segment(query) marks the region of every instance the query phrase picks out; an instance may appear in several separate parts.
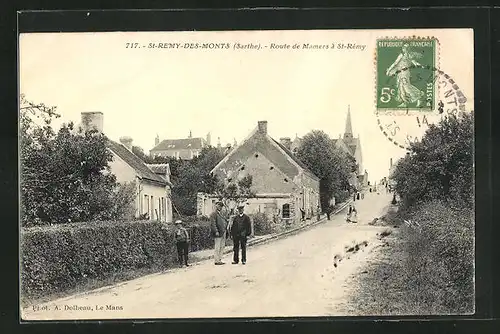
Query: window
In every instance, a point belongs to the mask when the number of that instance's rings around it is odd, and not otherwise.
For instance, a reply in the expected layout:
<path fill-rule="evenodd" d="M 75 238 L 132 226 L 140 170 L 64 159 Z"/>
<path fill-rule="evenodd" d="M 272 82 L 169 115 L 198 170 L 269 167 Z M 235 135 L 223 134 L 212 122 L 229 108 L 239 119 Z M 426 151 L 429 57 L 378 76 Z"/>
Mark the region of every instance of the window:
<path fill-rule="evenodd" d="M 282 207 L 282 218 L 290 218 L 290 204 L 286 203 L 288 204 L 283 204 Z"/>
<path fill-rule="evenodd" d="M 151 210 L 150 219 L 154 219 L 156 218 L 155 213 L 154 197 L 152 195 L 151 197 Z"/>
<path fill-rule="evenodd" d="M 143 214 L 149 213 L 150 208 L 149 201 L 149 197 L 148 195 L 144 195 L 144 201 Z"/>

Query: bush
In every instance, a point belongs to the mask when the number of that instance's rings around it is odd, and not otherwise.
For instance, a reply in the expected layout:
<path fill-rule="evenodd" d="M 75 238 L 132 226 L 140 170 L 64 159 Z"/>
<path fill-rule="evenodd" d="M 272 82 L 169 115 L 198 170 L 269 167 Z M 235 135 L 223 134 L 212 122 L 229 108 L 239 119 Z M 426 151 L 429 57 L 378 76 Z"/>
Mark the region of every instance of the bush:
<path fill-rule="evenodd" d="M 408 214 L 406 219 L 418 223 L 404 229 L 406 244 L 407 261 L 406 261 L 409 289 L 417 307 L 429 313 L 469 313 L 474 311 L 474 219 L 472 210 L 464 208 L 456 209 L 437 201 L 433 201 L 424 204 L 418 209 Z"/>
<path fill-rule="evenodd" d="M 268 216 L 261 212 L 249 215 L 251 219 L 253 222 L 254 230 L 254 234 L 257 235 L 264 235 L 273 233 L 276 226 L 274 226 L 273 222 Z"/>
<path fill-rule="evenodd" d="M 213 247 L 213 239 L 210 233 L 210 221 L 206 220 L 203 220 L 190 223 L 186 223 L 185 226 L 188 230 L 190 235 L 191 240 L 190 247 L 190 251 L 196 251 L 205 249 L 209 249 Z"/>
<path fill-rule="evenodd" d="M 23 298 L 37 298 L 52 293 L 64 292 L 76 287 L 91 279 L 104 280 L 111 277 L 116 273 L 132 271 L 140 269 L 162 270 L 177 262 L 177 256 L 173 233 L 173 227 L 153 221 L 133 221 L 129 222 L 109 222 L 77 223 L 21 229 L 21 290 Z M 191 251 L 213 247 L 209 231 L 209 224 L 201 222 L 192 224 L 187 226 L 191 234 Z"/>

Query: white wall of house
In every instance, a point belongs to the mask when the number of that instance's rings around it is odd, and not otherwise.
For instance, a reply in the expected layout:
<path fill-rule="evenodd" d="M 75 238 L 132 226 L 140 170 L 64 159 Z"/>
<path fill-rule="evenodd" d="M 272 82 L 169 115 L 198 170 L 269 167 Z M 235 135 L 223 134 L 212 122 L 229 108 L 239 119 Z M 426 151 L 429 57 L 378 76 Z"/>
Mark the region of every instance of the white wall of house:
<path fill-rule="evenodd" d="M 113 152 L 113 160 L 110 162 L 111 172 L 116 176 L 117 182 L 121 183 L 137 181 L 137 194 L 135 202 L 135 218 L 145 213 L 148 213 L 151 219 L 157 219 L 157 213 L 160 220 L 166 222 L 172 222 L 172 204 L 169 187 L 140 179 L 136 171 L 128 164 Z"/>
<path fill-rule="evenodd" d="M 111 151 L 113 155 L 113 159 L 109 164 L 112 173 L 116 176 L 117 182 L 122 183 L 127 182 L 131 182 L 136 180 L 137 174 L 135 170 L 127 163 L 116 154 Z"/>
<path fill-rule="evenodd" d="M 139 187 L 138 200 L 138 207 L 140 216 L 147 213 L 150 219 L 159 219 L 162 221 L 171 222 L 172 218 L 171 199 L 167 190 L 165 187 L 153 184 L 146 180 L 142 180 Z"/>

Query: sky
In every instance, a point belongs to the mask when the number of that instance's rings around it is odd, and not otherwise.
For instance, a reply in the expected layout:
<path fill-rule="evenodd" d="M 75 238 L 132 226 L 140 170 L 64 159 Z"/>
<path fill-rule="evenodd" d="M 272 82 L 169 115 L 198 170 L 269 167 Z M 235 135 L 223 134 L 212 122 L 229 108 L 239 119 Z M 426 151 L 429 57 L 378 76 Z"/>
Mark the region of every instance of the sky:
<path fill-rule="evenodd" d="M 469 99 L 473 101 L 473 32 L 466 29 L 414 30 L 320 30 L 298 31 L 162 32 L 52 33 L 20 34 L 20 91 L 28 100 L 55 106 L 62 117 L 53 124 L 56 128 L 63 122 L 80 122 L 80 112 L 99 111 L 104 113 L 104 134 L 116 141 L 122 136 L 131 136 L 134 144 L 148 151 L 153 147 L 156 135 L 163 139 L 185 138 L 192 132 L 193 137 L 205 137 L 210 131 L 213 146 L 219 137 L 222 144 L 241 142 L 257 125 L 260 120 L 268 120 L 268 132 L 273 138 L 302 136 L 312 130 L 323 130 L 334 139 L 343 134 L 348 106 L 350 107 L 354 136 L 360 136 L 364 168 L 368 170 L 370 180 L 376 181 L 388 174 L 389 160 L 404 156 L 405 151 L 392 143 L 380 132 L 375 114 L 375 48 L 377 38 L 388 36 L 434 36 L 440 40 L 439 61 L 440 68 L 453 76 Z M 148 48 L 149 43 L 230 43 L 229 49 Z M 292 49 L 297 42 L 301 47 L 304 43 L 323 45 L 330 45 L 330 49 Z M 260 45 L 260 49 L 234 49 L 235 43 Z M 357 45 L 354 49 L 332 49 L 331 45 L 340 43 Z M 271 48 L 271 43 L 278 45 L 288 44 L 289 48 Z"/>

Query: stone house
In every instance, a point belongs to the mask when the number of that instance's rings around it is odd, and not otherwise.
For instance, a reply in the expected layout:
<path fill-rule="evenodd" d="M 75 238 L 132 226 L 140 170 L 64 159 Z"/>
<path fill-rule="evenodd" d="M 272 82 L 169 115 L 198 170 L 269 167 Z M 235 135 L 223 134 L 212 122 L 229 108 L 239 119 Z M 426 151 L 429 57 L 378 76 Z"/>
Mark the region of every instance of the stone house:
<path fill-rule="evenodd" d="M 315 175 L 301 162 L 296 158 L 287 146 L 291 142 L 286 139 L 280 143 L 272 138 L 267 131 L 267 121 L 260 121 L 257 126 L 247 137 L 243 142 L 235 146 L 213 169 L 211 173 L 226 182 L 242 178 L 250 174 L 253 179 L 252 187 L 255 197 L 248 199 L 245 211 L 249 213 L 263 212 L 276 221 L 284 223 L 295 223 L 301 219 L 301 208 L 306 214 L 306 218 L 310 218 L 318 213 L 320 203 L 319 190 L 319 178 Z M 198 193 L 198 215 L 208 216 L 214 209 L 214 205 L 217 199 L 213 195 Z"/>
<path fill-rule="evenodd" d="M 170 174 L 166 172 L 162 174 L 156 173 L 150 168 L 137 156 L 132 151 L 132 138 L 128 137 L 121 137 L 119 143 L 109 139 L 107 143 L 109 149 L 113 155 L 113 159 L 110 163 L 110 171 L 116 176 L 117 182 L 122 183 L 134 182 L 136 186 L 136 193 L 134 203 L 134 215 L 136 218 L 141 217 L 146 217 L 164 222 L 172 222 L 172 210 Z M 82 117 L 81 126 L 84 130 L 93 128 L 103 133 L 103 112 L 81 112 Z"/>
<path fill-rule="evenodd" d="M 150 155 L 154 157 L 156 156 L 169 157 L 186 160 L 190 160 L 198 156 L 201 152 L 203 148 L 210 145 L 210 133 L 208 134 L 206 139 L 201 137 L 193 138 L 191 132 L 188 138 L 180 139 L 167 139 L 160 141 L 158 135 L 155 140 L 155 145 L 150 151 Z"/>

